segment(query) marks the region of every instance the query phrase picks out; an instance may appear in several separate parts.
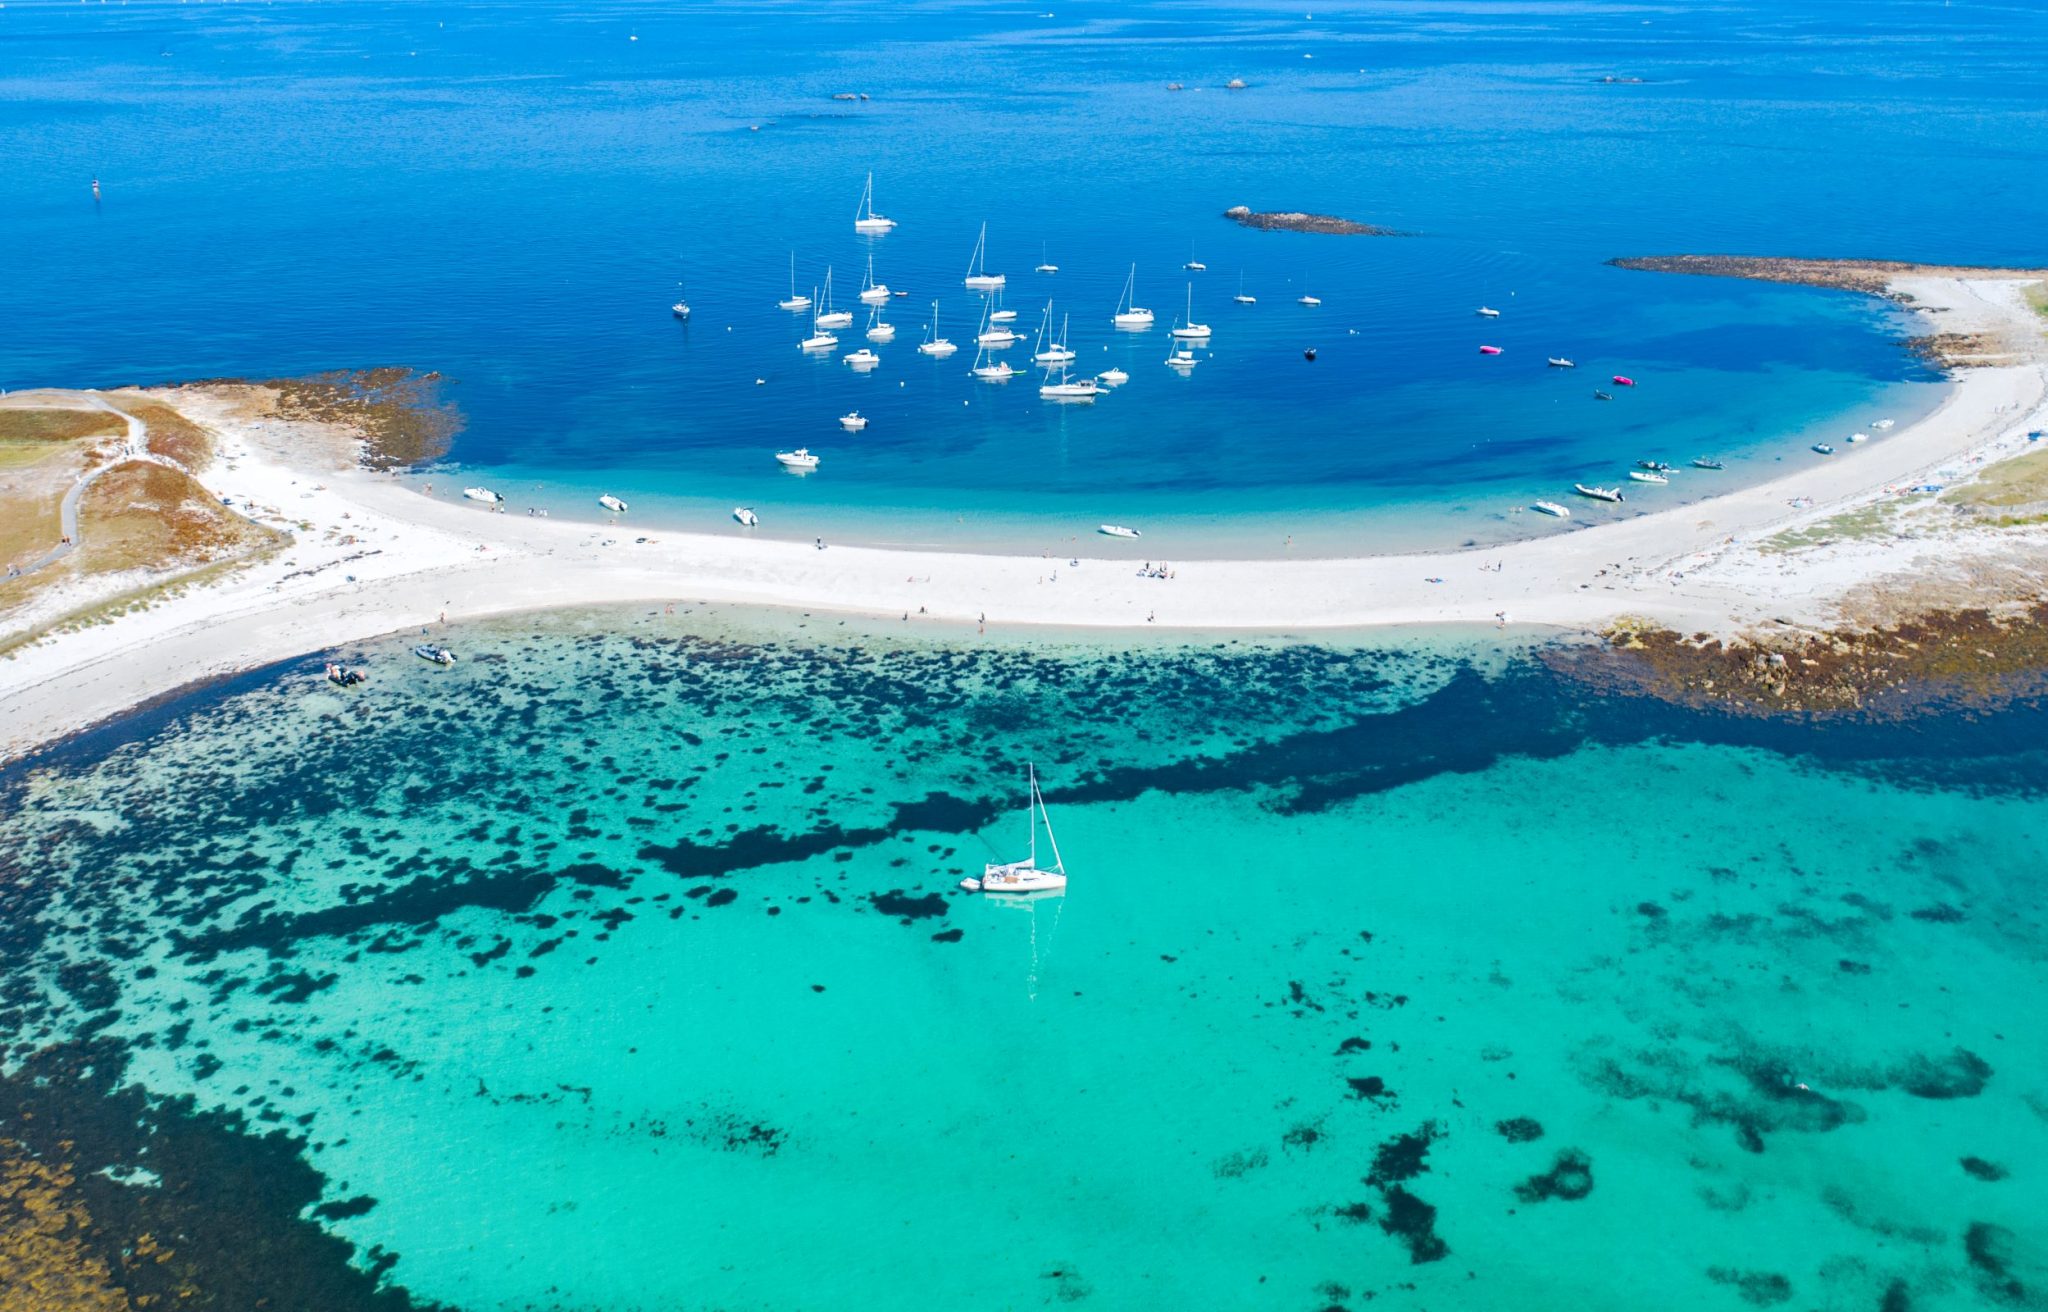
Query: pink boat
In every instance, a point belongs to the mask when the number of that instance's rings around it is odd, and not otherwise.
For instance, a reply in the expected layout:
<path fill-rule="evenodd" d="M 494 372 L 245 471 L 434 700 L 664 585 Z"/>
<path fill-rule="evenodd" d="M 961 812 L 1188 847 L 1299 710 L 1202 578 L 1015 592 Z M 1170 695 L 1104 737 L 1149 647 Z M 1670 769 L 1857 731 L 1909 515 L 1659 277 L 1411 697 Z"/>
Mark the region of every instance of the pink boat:
<path fill-rule="evenodd" d="M 1621 375 L 1614 375 L 1612 381 L 1617 385 L 1629 387 L 1636 386 L 1635 382 L 1632 378 Z"/>
<path fill-rule="evenodd" d="M 1482 345 L 1479 349 L 1480 353 L 1484 355 L 1500 355 L 1502 351 L 1500 347 L 1489 345 Z"/>

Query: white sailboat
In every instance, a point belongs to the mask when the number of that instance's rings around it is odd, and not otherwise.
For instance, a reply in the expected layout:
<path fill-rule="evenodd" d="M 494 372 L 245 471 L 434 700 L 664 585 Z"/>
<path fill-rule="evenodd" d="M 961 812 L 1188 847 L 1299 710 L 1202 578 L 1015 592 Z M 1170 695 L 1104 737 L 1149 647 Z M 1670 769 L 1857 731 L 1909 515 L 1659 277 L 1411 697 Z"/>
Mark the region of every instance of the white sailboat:
<path fill-rule="evenodd" d="M 1056 274 L 1059 270 L 1059 266 L 1050 262 L 1046 254 L 1045 243 L 1041 243 L 1041 263 L 1035 267 L 1034 272 L 1047 275 Z"/>
<path fill-rule="evenodd" d="M 977 336 L 978 345 L 999 348 L 1014 344 L 1022 338 L 1005 323 L 996 321 L 992 302 L 984 307 L 984 317 L 982 327 Z"/>
<path fill-rule="evenodd" d="M 811 297 L 799 295 L 796 290 L 794 252 L 790 257 L 790 278 L 791 292 L 788 298 L 778 302 L 778 308 L 789 311 L 799 311 L 811 308 L 812 302 Z"/>
<path fill-rule="evenodd" d="M 869 254 L 867 264 L 867 268 L 863 285 L 858 297 L 860 302 L 867 305 L 885 304 L 890 296 L 890 290 L 886 284 L 878 282 L 874 277 L 873 256 Z"/>
<path fill-rule="evenodd" d="M 1070 363 L 1076 358 L 1076 354 L 1067 344 L 1069 317 L 1063 316 L 1061 332 L 1056 339 L 1049 343 L 1044 343 L 1044 336 L 1049 323 L 1051 304 L 1050 300 L 1047 305 L 1045 320 L 1040 329 L 1040 348 L 1034 352 L 1034 361 L 1042 365 L 1062 365 Z"/>
<path fill-rule="evenodd" d="M 800 350 L 808 352 L 827 350 L 837 345 L 839 338 L 826 330 L 821 317 L 814 315 L 813 332 L 800 342 Z M 806 304 L 810 304 L 807 297 Z"/>
<path fill-rule="evenodd" d="M 873 209 L 873 180 L 871 171 L 867 176 L 862 197 L 857 207 L 854 228 L 861 233 L 884 233 L 896 227 L 895 221 L 878 214 Z"/>
<path fill-rule="evenodd" d="M 957 350 L 957 346 L 938 334 L 938 301 L 932 302 L 932 319 L 928 329 L 926 339 L 917 348 L 920 353 L 933 357 L 940 357 L 952 354 Z"/>
<path fill-rule="evenodd" d="M 1240 275 L 1238 292 L 1233 299 L 1237 304 L 1250 305 L 1256 303 L 1256 296 L 1245 293 L 1243 289 L 1243 276 L 1241 271 Z"/>
<path fill-rule="evenodd" d="M 989 317 L 991 324 L 1011 324 L 1017 319 L 1017 311 L 1004 307 L 1002 290 L 998 288 L 992 302 L 992 306 Z"/>
<path fill-rule="evenodd" d="M 1094 378 L 1073 379 L 1063 367 L 1058 383 L 1046 383 L 1040 387 L 1040 396 L 1045 399 L 1068 402 L 1079 401 L 1092 401 L 1104 390 Z"/>
<path fill-rule="evenodd" d="M 1205 340 L 1211 336 L 1211 328 L 1208 324 L 1195 322 L 1192 318 L 1192 287 L 1191 282 L 1188 287 L 1187 304 L 1188 319 L 1183 323 L 1178 323 L 1171 330 L 1171 337 L 1187 340 Z"/>
<path fill-rule="evenodd" d="M 1033 765 L 1028 772 L 1029 785 L 1027 815 L 1031 828 L 1029 853 L 1025 858 L 1016 861 L 986 863 L 983 876 L 977 879 L 971 877 L 961 880 L 961 887 L 971 891 L 1012 894 L 1046 892 L 1065 889 L 1067 878 Z M 1049 868 L 1039 866 L 1037 839 L 1041 822 L 1054 860 Z"/>
<path fill-rule="evenodd" d="M 1135 276 L 1135 264 L 1132 264 L 1112 324 L 1119 329 L 1134 330 L 1149 328 L 1154 322 L 1153 312 L 1146 308 L 1136 306 L 1134 302 Z"/>
<path fill-rule="evenodd" d="M 1184 376 L 1193 370 L 1199 362 L 1192 347 L 1184 339 L 1170 345 L 1169 355 L 1165 358 L 1165 364 L 1179 372 Z"/>
<path fill-rule="evenodd" d="M 865 333 L 867 340 L 879 343 L 886 343 L 893 340 L 895 333 L 895 327 L 881 319 L 881 307 L 877 305 L 871 309 L 869 325 Z"/>
<path fill-rule="evenodd" d="M 833 310 L 832 305 L 832 290 L 833 272 L 829 264 L 824 286 L 823 298 L 820 304 L 821 311 L 816 318 L 817 326 L 821 328 L 851 327 L 852 315 L 850 311 Z"/>
<path fill-rule="evenodd" d="M 1195 254 L 1194 244 L 1191 240 L 1191 250 L 1190 259 L 1182 265 L 1185 271 L 1206 271 L 1207 267 Z"/>
<path fill-rule="evenodd" d="M 983 223 L 963 283 L 966 288 L 977 290 L 992 290 L 1003 286 L 1006 280 L 1003 274 L 987 274 L 985 267 L 985 255 L 987 224 Z"/>
<path fill-rule="evenodd" d="M 1007 380 L 1016 372 L 1007 362 L 989 359 L 990 338 L 995 335 L 986 330 L 986 318 L 984 318 L 984 330 L 977 335 L 978 349 L 971 371 L 974 377 L 983 381 L 998 382 Z M 1014 339 L 1014 335 L 1005 333 L 1004 336 Z"/>
<path fill-rule="evenodd" d="M 688 320 L 691 312 L 687 299 L 683 283 L 678 281 L 678 301 L 672 305 L 672 315 L 679 320 Z"/>

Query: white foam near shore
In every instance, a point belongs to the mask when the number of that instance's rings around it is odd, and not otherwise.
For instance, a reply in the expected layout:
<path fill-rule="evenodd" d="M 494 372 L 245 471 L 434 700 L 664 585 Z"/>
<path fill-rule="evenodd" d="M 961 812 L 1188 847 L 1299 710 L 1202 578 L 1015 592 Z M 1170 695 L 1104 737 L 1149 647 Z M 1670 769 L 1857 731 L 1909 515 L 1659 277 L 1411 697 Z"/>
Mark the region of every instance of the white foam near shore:
<path fill-rule="evenodd" d="M 1775 616 L 1820 625 L 1850 588 L 1911 565 L 1912 551 L 1884 541 L 1865 542 L 1789 569 L 1758 542 L 2020 451 L 2048 416 L 2048 374 L 2040 324 L 2017 281 L 1914 277 L 1894 284 L 1949 332 L 1993 333 L 2019 346 L 2019 363 L 1967 370 L 1946 402 L 1920 422 L 1856 446 L 1830 462 L 1709 500 L 1587 529 L 1558 524 L 1542 537 L 1482 550 L 1346 559 L 1175 562 L 1172 578 L 1147 577 L 1131 559 L 1059 559 L 829 546 L 761 539 L 737 528 L 718 533 L 660 532 L 507 513 L 421 495 L 396 479 L 353 468 L 321 469 L 296 454 L 294 424 L 246 418 L 233 395 L 177 392 L 174 403 L 220 436 L 220 454 L 202 481 L 240 510 L 295 535 L 277 556 L 109 623 L 57 634 L 0 659 L 0 760 L 194 681 L 397 630 L 523 610 L 636 602 L 718 602 L 907 617 L 973 638 L 983 625 L 1296 631 L 1384 626 L 1513 623 L 1585 630 L 1634 614 L 1686 631 L 1732 632 Z"/>

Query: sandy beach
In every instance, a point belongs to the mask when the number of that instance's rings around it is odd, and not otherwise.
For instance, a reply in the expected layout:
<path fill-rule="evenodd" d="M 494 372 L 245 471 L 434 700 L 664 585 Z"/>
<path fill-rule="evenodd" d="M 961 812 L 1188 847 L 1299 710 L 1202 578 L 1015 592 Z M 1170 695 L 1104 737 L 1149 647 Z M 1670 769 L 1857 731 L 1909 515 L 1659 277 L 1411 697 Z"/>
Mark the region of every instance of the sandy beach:
<path fill-rule="evenodd" d="M 629 515 L 608 523 L 532 517 L 421 495 L 392 477 L 357 467 L 347 435 L 321 425 L 255 417 L 238 388 L 189 388 L 155 394 L 216 435 L 217 454 L 200 481 L 243 515 L 293 536 L 284 550 L 108 622 L 54 632 L 0 658 L 0 759 L 179 687 L 373 635 L 526 610 L 622 603 L 759 605 L 899 618 L 971 638 L 991 627 L 1043 626 L 1287 633 L 1409 625 L 1505 625 L 1591 631 L 1630 615 L 1686 632 L 1735 633 L 1763 623 L 1821 626 L 1840 620 L 1844 599 L 1901 575 L 1937 578 L 1972 554 L 1996 556 L 2024 573 L 2048 558 L 2048 534 L 2025 528 L 1907 542 L 1878 537 L 1832 543 L 1790 556 L 1765 541 L 1936 484 L 1948 485 L 2031 447 L 2027 434 L 2048 424 L 2048 350 L 2022 281 L 1904 276 L 1891 282 L 1942 332 L 1998 337 L 2012 347 L 2008 362 L 1962 370 L 1952 395 L 1925 420 L 1842 448 L 1831 462 L 1699 503 L 1597 526 L 1530 515 L 1533 539 L 1483 550 L 1357 559 L 1175 562 L 1171 578 L 1146 577 L 1136 559 L 1022 557 L 899 551 L 769 540 L 730 523 L 721 531 L 680 533 L 636 528 Z M 47 599 L 10 618 L 16 628 L 50 619 Z"/>

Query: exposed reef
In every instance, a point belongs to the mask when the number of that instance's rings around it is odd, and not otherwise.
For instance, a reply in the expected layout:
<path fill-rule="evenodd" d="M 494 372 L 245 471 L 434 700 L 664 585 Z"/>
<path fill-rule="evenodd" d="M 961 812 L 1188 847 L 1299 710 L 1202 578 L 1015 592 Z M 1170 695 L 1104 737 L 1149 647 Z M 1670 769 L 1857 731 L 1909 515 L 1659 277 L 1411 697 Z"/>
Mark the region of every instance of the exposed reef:
<path fill-rule="evenodd" d="M 1334 235 L 1357 235 L 1387 237 L 1408 235 L 1398 230 L 1359 222 L 1337 216 L 1295 211 L 1260 212 L 1239 204 L 1225 211 L 1223 216 L 1248 228 Z"/>

